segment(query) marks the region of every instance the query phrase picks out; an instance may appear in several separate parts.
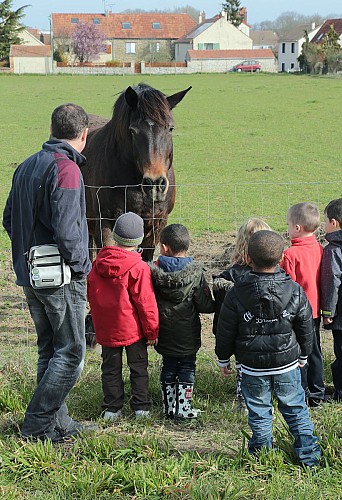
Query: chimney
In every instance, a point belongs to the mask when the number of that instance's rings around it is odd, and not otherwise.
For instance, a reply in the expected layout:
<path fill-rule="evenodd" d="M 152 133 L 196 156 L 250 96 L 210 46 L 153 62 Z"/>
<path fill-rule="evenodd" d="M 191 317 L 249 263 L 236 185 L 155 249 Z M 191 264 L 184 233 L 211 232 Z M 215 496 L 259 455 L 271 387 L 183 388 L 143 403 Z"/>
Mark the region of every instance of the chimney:
<path fill-rule="evenodd" d="M 204 11 L 202 11 L 201 13 L 200 11 L 199 18 L 199 24 L 203 23 L 206 18 L 206 15 Z"/>
<path fill-rule="evenodd" d="M 312 22 L 311 27 L 312 31 L 315 30 L 316 26 L 315 22 Z"/>

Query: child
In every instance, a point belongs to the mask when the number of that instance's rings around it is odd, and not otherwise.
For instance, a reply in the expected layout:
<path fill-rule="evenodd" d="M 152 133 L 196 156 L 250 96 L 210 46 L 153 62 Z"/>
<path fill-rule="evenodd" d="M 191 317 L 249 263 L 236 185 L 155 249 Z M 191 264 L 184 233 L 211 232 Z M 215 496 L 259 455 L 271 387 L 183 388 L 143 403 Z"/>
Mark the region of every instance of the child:
<path fill-rule="evenodd" d="M 323 362 L 320 344 L 320 269 L 323 251 L 322 247 L 318 242 L 314 234 L 320 223 L 320 215 L 317 206 L 311 203 L 300 203 L 290 207 L 287 216 L 288 232 L 291 239 L 291 247 L 285 251 L 281 266 L 292 279 L 301 285 L 305 292 L 312 308 L 315 329 L 315 333 L 313 341 L 313 349 L 308 359 L 308 363 L 301 369 L 302 380 L 302 384 L 305 391 L 309 406 L 316 407 L 325 400 L 325 388 L 323 378 Z"/>
<path fill-rule="evenodd" d="M 158 344 L 155 348 L 162 355 L 163 363 L 160 377 L 163 399 L 164 411 L 166 418 L 189 419 L 198 417 L 200 411 L 191 407 L 196 364 L 196 354 L 201 344 L 201 326 L 199 313 L 214 313 L 214 305 L 210 290 L 204 276 L 202 267 L 186 256 L 190 241 L 188 230 L 182 224 L 172 224 L 165 227 L 160 234 L 160 255 L 156 263 L 151 265 L 153 283 L 158 305 L 160 328 Z"/>
<path fill-rule="evenodd" d="M 135 412 L 136 417 L 148 416 L 151 403 L 148 393 L 148 364 L 147 345 L 153 345 L 157 342 L 158 330 L 158 311 L 152 283 L 150 270 L 137 249 L 144 237 L 143 220 L 137 215 L 129 212 L 120 216 L 116 221 L 113 232 L 113 240 L 110 245 L 102 248 L 98 254 L 88 278 L 88 296 L 95 328 L 97 342 L 102 345 L 102 386 L 104 395 L 103 406 L 105 420 L 114 421 L 120 416 L 124 401 L 124 389 L 122 375 L 122 354 L 125 347 L 132 389 L 131 407 Z"/>
<path fill-rule="evenodd" d="M 303 365 L 311 351 L 314 331 L 311 308 L 303 289 L 277 266 L 281 259 L 284 249 L 284 239 L 273 231 L 263 230 L 255 233 L 251 236 L 248 248 L 249 259 L 253 270 L 237 280 L 233 287 L 226 295 L 219 319 L 216 338 L 216 351 L 223 376 L 230 376 L 229 359 L 233 353 L 240 360 L 242 369 L 241 389 L 249 412 L 249 424 L 252 430 L 252 437 L 249 442 L 249 451 L 254 454 L 263 447 L 268 449 L 272 447 L 272 393 L 276 395 L 279 409 L 287 423 L 294 438 L 294 451 L 300 463 L 310 467 L 318 465 L 321 453 L 317 438 L 313 436 L 313 425 L 310 419 L 300 378 L 300 371 L 297 367 Z"/>
<path fill-rule="evenodd" d="M 335 360 L 331 367 L 334 386 L 334 392 L 333 399 L 336 401 L 342 401 L 342 289 L 341 285 L 342 275 L 342 197 L 331 201 L 326 207 L 324 212 L 326 237 L 328 244 L 324 249 L 321 268 L 322 312 L 324 325 L 332 331 L 334 342 L 334 346 Z"/>
<path fill-rule="evenodd" d="M 213 322 L 213 333 L 216 335 L 217 323 L 226 292 L 232 287 L 238 277 L 251 270 L 247 262 L 247 253 L 248 245 L 251 235 L 260 230 L 269 230 L 270 228 L 266 222 L 258 218 L 249 218 L 241 225 L 238 231 L 234 250 L 231 257 L 231 266 L 218 276 L 213 276 L 213 291 L 215 302 L 215 312 Z M 241 366 L 236 359 L 236 374 L 237 378 L 236 389 L 237 405 L 238 411 L 245 412 L 247 411 L 241 391 Z"/>

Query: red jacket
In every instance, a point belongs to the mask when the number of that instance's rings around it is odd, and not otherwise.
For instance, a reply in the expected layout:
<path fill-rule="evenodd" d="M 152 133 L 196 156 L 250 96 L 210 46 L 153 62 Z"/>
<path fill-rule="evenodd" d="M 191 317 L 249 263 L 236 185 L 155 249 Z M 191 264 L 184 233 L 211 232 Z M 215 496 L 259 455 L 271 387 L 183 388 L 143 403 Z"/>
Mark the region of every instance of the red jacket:
<path fill-rule="evenodd" d="M 96 339 L 99 344 L 109 347 L 118 347 L 130 345 L 145 337 L 149 340 L 155 340 L 158 336 L 158 310 L 153 288 L 150 269 L 146 263 L 142 261 L 141 254 L 114 246 L 105 246 L 98 254 L 88 278 L 88 298 L 96 334 Z"/>
<path fill-rule="evenodd" d="M 291 240 L 292 246 L 285 251 L 283 260 L 281 266 L 292 279 L 301 285 L 305 292 L 312 308 L 313 318 L 320 318 L 320 269 L 323 251 L 322 247 L 318 242 L 314 235 L 302 238 L 295 238 Z"/>

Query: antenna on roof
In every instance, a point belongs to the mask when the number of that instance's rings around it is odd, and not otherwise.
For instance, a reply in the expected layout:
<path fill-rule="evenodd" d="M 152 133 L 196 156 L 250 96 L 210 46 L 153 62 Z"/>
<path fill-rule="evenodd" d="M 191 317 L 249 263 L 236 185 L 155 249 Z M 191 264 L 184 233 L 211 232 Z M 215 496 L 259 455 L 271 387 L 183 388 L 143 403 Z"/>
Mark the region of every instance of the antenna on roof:
<path fill-rule="evenodd" d="M 112 7 L 116 4 L 114 3 L 108 4 L 107 5 L 106 0 L 102 0 L 103 2 L 104 9 L 104 13 L 106 16 L 110 13 L 112 13 Z M 110 7 L 110 10 L 108 10 L 108 7 Z"/>

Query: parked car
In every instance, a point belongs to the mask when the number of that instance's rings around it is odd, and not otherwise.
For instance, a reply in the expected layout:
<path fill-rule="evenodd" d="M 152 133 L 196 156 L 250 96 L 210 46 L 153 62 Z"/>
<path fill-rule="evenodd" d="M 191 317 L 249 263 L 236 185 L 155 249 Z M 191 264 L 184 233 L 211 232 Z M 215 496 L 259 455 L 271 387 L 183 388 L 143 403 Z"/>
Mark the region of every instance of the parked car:
<path fill-rule="evenodd" d="M 235 65 L 232 69 L 234 70 L 232 71 L 243 72 L 259 72 L 261 69 L 261 65 L 259 61 L 253 60 L 247 60 L 245 61 L 240 62 L 242 63 Z"/>

